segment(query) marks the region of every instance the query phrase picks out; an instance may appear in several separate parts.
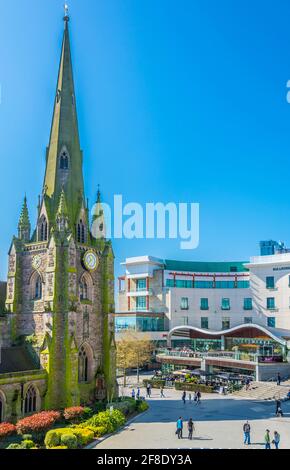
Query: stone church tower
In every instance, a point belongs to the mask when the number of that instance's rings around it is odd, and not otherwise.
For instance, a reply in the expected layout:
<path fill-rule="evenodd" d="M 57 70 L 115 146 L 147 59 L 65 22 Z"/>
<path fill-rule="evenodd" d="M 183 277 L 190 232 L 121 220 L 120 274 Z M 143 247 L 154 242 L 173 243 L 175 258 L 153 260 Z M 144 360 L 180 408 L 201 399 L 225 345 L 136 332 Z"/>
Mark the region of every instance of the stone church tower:
<path fill-rule="evenodd" d="M 13 239 L 9 254 L 9 262 L 6 305 L 7 324 L 5 331 L 9 331 L 10 344 L 2 337 L 2 346 L 6 344 L 8 357 L 14 346 L 24 345 L 34 357 L 38 369 L 46 371 L 46 382 L 39 394 L 39 408 L 56 409 L 88 402 L 113 395 L 115 388 L 115 354 L 114 325 L 110 315 L 114 309 L 114 258 L 111 243 L 105 239 L 105 228 L 102 223 L 99 228 L 99 235 L 96 239 L 92 233 L 92 222 L 102 214 L 99 191 L 96 205 L 98 214 L 94 214 L 91 221 L 84 191 L 83 170 L 83 155 L 80 145 L 69 36 L 69 18 L 67 14 L 64 19 L 64 33 L 49 144 L 46 153 L 46 166 L 42 194 L 39 200 L 37 224 L 32 234 L 26 199 L 25 197 L 18 227 L 18 236 Z M 1 370 L 0 366 L 0 392 L 1 388 Z"/>

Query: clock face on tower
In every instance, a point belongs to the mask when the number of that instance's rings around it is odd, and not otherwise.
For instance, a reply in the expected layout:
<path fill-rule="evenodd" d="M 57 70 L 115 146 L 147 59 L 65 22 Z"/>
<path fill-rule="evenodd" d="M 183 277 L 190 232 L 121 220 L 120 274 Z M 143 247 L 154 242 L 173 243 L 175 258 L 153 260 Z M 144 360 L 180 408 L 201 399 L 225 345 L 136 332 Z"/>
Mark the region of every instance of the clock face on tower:
<path fill-rule="evenodd" d="M 35 255 L 32 260 L 32 266 L 35 270 L 39 270 L 40 266 L 41 266 L 42 260 L 40 255 Z"/>
<path fill-rule="evenodd" d="M 95 252 L 91 250 L 87 250 L 89 251 L 86 251 L 83 258 L 83 262 L 85 267 L 88 271 L 95 271 L 97 268 L 99 263 L 98 258 Z"/>

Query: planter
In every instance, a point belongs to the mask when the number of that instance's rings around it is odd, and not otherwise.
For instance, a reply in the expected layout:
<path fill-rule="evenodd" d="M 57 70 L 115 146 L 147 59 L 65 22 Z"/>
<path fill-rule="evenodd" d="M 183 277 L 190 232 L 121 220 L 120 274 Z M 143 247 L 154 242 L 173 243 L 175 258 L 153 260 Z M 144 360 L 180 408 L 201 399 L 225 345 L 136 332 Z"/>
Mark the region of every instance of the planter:
<path fill-rule="evenodd" d="M 199 391 L 205 393 L 213 393 L 214 390 L 212 386 L 208 386 L 203 384 L 190 383 L 182 382 L 175 382 L 175 389 L 178 390 L 183 391 L 194 392 Z"/>

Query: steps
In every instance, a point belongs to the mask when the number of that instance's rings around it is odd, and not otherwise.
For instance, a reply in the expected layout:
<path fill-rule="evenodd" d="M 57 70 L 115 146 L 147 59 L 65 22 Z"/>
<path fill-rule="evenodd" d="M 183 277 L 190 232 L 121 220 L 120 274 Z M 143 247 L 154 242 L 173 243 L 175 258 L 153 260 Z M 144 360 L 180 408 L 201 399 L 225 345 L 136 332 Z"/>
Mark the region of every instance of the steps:
<path fill-rule="evenodd" d="M 239 397 L 246 398 L 254 400 L 274 400 L 278 398 L 282 400 L 286 398 L 287 394 L 290 389 L 290 380 L 281 383 L 280 387 L 274 382 L 251 382 L 250 386 L 248 390 L 244 387 L 240 390 L 233 393 L 232 395 Z"/>

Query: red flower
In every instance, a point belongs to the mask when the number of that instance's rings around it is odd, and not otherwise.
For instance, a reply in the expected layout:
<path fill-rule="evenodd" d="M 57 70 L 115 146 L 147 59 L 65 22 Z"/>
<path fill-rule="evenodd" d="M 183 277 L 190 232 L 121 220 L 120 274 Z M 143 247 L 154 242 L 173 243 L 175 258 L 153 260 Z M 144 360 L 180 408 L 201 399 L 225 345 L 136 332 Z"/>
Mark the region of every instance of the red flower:
<path fill-rule="evenodd" d="M 16 426 L 18 433 L 23 434 L 27 434 L 31 432 L 40 432 L 45 431 L 51 427 L 55 422 L 61 418 L 61 414 L 57 411 L 49 411 L 45 412 L 38 413 L 20 420 L 17 422 Z"/>
<path fill-rule="evenodd" d="M 67 408 L 64 410 L 64 416 L 66 420 L 76 420 L 82 417 L 85 412 L 85 408 L 81 406 L 77 406 L 73 407 Z"/>
<path fill-rule="evenodd" d="M 0 439 L 2 439 L 7 437 L 17 432 L 16 427 L 16 426 L 10 423 L 0 423 Z"/>

